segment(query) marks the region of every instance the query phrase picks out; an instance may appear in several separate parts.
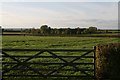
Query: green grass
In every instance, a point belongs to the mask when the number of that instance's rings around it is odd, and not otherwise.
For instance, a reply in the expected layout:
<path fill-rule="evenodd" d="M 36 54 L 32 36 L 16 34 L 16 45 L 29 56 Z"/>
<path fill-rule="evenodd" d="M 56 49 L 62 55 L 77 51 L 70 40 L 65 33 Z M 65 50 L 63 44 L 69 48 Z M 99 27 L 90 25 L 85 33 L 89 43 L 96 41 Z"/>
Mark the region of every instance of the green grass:
<path fill-rule="evenodd" d="M 98 44 L 116 43 L 120 40 L 119 38 L 114 38 L 92 37 L 49 37 L 33 36 L 3 36 L 2 39 L 2 47 L 5 48 L 21 48 L 38 49 L 93 49 L 94 46 Z M 48 58 L 47 59 L 43 58 L 42 59 L 40 58 L 35 58 L 29 61 L 30 62 L 62 62 L 62 61 L 58 59 Z M 8 54 L 13 55 L 33 55 L 37 53 L 38 52 L 29 52 L 31 53 L 27 52 L 26 53 L 24 52 L 8 52 Z M 56 65 L 58 66 L 53 65 L 51 66 L 46 65 L 48 66 L 34 65 L 30 65 L 31 67 L 36 68 L 36 67 L 39 68 L 47 68 L 52 69 L 60 66 Z M 67 55 L 72 56 L 74 55 L 79 56 L 84 53 L 79 54 L 74 52 L 75 53 L 71 52 L 67 53 L 61 53 L 59 52 L 54 54 L 59 55 Z M 93 62 L 93 59 L 83 59 L 75 61 L 76 62 Z M 81 73 L 77 72 L 71 72 L 67 71 L 69 72 L 63 72 L 63 75 L 68 74 L 72 74 L 76 75 Z M 82 66 L 78 66 L 76 67 L 83 68 L 91 69 L 94 67 L 89 65 L 88 66 L 84 66 L 84 65 Z M 8 78 L 5 80 L 20 80 L 21 78 L 17 78 L 13 77 L 15 78 Z M 31 78 L 28 78 L 28 79 L 24 77 L 22 77 L 22 79 L 23 80 L 34 80 Z M 46 53 L 42 53 L 44 54 L 40 54 L 45 56 L 49 55 L 50 57 L 50 54 Z M 14 61 L 9 58 L 7 59 L 3 60 L 5 61 Z M 8 68 L 12 66 L 13 65 L 2 66 Z M 70 61 L 73 59 L 66 59 L 64 60 Z M 36 80 L 40 80 L 37 77 L 36 79 L 33 79 Z M 64 67 L 67 68 L 71 68 L 69 65 L 68 67 Z M 25 60 L 23 59 L 17 59 L 20 60 Z M 17 72 L 12 72 L 15 73 L 17 74 Z M 53 80 L 57 80 L 55 79 L 50 79 Z M 67 80 L 69 79 L 65 79 L 63 80 Z M 94 74 L 92 73 L 91 73 L 89 74 Z M 92 53 L 91 55 L 93 55 Z M 11 71 L 10 73 L 12 73 Z M 42 78 L 41 80 L 43 80 Z M 76 78 L 75 80 L 77 80 Z"/>
<path fill-rule="evenodd" d="M 2 39 L 2 47 L 5 48 L 33 48 L 37 49 L 35 48 L 39 49 L 48 48 L 46 49 L 50 48 L 57 49 L 55 48 L 60 49 L 60 48 L 63 49 L 84 49 L 89 48 L 91 49 L 98 44 L 103 44 L 112 43 L 120 41 L 120 39 L 118 38 L 114 38 L 98 37 L 48 37 L 32 36 L 3 36 Z"/>

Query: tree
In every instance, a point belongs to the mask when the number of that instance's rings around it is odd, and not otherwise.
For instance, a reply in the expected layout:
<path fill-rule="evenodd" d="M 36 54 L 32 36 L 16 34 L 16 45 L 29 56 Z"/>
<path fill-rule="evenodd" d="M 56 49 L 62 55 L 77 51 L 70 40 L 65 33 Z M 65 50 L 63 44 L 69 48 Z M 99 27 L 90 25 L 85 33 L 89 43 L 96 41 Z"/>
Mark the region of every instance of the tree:
<path fill-rule="evenodd" d="M 31 31 L 32 34 L 34 35 L 38 34 L 35 28 L 32 28 Z"/>
<path fill-rule="evenodd" d="M 96 33 L 97 32 L 97 28 L 95 27 L 90 27 L 84 31 L 86 32 L 84 33 L 93 34 L 91 33 Z"/>
<path fill-rule="evenodd" d="M 51 28 L 49 27 L 47 26 L 49 25 L 42 25 L 40 28 L 41 34 L 46 35 L 48 35 L 50 32 Z"/>
<path fill-rule="evenodd" d="M 82 33 L 86 34 L 90 34 L 95 33 L 97 32 L 97 28 L 95 27 L 90 27 L 87 29 L 83 29 Z"/>
<path fill-rule="evenodd" d="M 89 27 L 88 29 L 88 33 L 96 33 L 97 32 L 97 28 L 95 27 Z"/>
<path fill-rule="evenodd" d="M 81 31 L 79 27 L 77 28 L 76 29 L 76 33 L 77 35 L 81 34 Z"/>

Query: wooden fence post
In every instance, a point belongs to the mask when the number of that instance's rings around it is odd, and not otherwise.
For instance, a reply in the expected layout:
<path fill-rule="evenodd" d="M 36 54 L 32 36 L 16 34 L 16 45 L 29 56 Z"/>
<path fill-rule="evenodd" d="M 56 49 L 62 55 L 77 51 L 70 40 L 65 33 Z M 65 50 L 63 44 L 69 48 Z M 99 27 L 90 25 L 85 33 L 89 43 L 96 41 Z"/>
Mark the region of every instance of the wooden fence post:
<path fill-rule="evenodd" d="M 96 80 L 96 46 L 94 46 L 94 80 Z"/>

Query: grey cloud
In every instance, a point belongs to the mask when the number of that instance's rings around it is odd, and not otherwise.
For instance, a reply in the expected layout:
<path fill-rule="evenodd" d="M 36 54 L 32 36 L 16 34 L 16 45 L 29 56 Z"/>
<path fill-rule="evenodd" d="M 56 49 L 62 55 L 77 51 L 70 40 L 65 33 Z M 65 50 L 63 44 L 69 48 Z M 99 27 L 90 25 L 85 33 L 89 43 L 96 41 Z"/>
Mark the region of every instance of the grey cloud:
<path fill-rule="evenodd" d="M 100 23 L 112 23 L 110 22 L 115 23 L 113 22 L 118 22 L 118 20 L 108 20 L 96 19 L 84 19 L 79 21 L 85 22 L 89 22 Z"/>

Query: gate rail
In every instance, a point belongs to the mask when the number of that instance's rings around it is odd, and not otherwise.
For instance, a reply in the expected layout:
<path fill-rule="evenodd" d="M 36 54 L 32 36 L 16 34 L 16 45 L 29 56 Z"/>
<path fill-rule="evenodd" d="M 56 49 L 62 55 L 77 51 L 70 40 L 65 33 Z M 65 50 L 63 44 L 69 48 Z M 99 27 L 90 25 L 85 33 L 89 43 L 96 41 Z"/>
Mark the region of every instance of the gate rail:
<path fill-rule="evenodd" d="M 3 49 L 1 50 L 2 54 L 2 62 L 1 62 L 3 67 L 2 72 L 2 76 L 3 78 L 8 77 L 24 77 L 22 76 L 29 77 L 40 77 L 44 78 L 51 77 L 71 77 L 82 78 L 89 79 L 87 78 L 95 79 L 95 54 L 94 50 L 90 49 Z M 62 74 L 58 74 L 61 73 L 58 71 L 65 71 L 75 73 L 77 73 L 73 75 L 69 74 L 64 75 L 62 72 Z M 31 52 L 36 53 L 33 55 L 22 55 L 28 53 Z M 92 59 L 92 62 L 85 62 L 84 59 Z M 40 62 L 43 58 L 44 58 L 49 61 L 46 62 Z M 54 59 L 58 59 L 58 61 L 54 62 L 49 60 L 51 57 L 54 61 Z M 71 53 L 73 54 L 71 55 L 63 55 L 63 53 L 67 53 L 67 54 Z M 35 59 L 41 59 L 38 61 L 31 61 Z M 29 73 L 29 71 L 35 72 L 33 74 Z M 21 53 L 21 55 L 17 55 L 17 51 L 19 53 Z M 55 68 L 49 68 L 49 67 L 51 65 Z M 82 68 L 81 68 L 83 65 L 88 67 Z M 75 53 L 80 54 L 78 55 L 73 55 Z M 43 68 L 44 66 L 48 66 L 47 68 Z M 27 71 L 27 74 L 23 72 L 26 71 Z M 23 74 L 17 74 L 21 72 Z M 67 62 L 66 58 L 69 59 Z M 48 55 L 43 55 L 47 53 Z M 59 54 L 60 54 L 62 53 L 62 55 L 58 55 Z M 92 66 L 92 70 L 91 67 L 88 66 Z M 9 61 L 5 60 L 8 59 Z M 69 67 L 70 68 L 67 68 L 65 67 Z M 80 61 L 84 60 L 83 61 L 83 62 Z M 93 55 L 88 55 L 91 54 Z M 55 66 L 58 65 L 57 67 Z M 40 69 L 39 67 L 40 65 Z M 57 52 L 59 53 L 56 53 Z M 21 60 L 22 59 L 24 60 Z M 36 68 L 37 67 L 39 68 Z"/>

